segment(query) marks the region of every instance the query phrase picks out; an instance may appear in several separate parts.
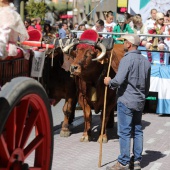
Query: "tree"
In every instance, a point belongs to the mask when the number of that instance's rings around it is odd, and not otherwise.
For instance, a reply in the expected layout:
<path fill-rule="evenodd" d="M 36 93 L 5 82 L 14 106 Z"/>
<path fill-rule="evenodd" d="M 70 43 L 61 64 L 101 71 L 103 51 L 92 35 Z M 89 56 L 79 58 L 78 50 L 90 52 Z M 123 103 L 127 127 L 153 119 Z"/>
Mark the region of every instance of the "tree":
<path fill-rule="evenodd" d="M 26 5 L 25 9 L 27 13 L 27 17 L 32 18 L 41 17 L 39 18 L 44 19 L 45 17 L 45 13 L 48 11 L 46 7 L 47 7 L 47 6 L 44 1 L 44 0 L 35 1 L 33 0 L 29 0 L 26 4 Z"/>

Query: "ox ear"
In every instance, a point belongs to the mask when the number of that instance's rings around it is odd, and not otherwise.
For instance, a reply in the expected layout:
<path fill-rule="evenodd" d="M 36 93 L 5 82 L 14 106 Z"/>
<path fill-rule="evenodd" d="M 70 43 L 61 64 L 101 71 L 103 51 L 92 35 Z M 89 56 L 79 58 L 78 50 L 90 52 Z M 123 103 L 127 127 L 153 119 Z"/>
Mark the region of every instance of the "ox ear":
<path fill-rule="evenodd" d="M 76 56 L 76 50 L 72 49 L 73 50 L 70 50 L 69 54 L 72 59 L 73 57 L 73 60 Z"/>

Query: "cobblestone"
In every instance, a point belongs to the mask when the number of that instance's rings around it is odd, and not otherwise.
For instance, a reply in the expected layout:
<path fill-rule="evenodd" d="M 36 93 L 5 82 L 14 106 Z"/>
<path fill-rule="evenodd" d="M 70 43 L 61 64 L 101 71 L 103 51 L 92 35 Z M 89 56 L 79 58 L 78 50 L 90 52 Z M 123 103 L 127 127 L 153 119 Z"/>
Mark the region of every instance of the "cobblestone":
<path fill-rule="evenodd" d="M 56 108 L 53 108 L 54 125 L 59 129 L 55 131 L 54 142 L 54 149 L 52 170 L 105 170 L 107 166 L 111 166 L 117 161 L 117 157 L 119 154 L 119 143 L 118 138 L 116 134 L 117 127 L 116 112 L 115 115 L 115 125 L 113 129 L 108 129 L 108 143 L 102 145 L 102 167 L 98 168 L 99 152 L 100 145 L 97 140 L 99 133 L 99 128 L 100 116 L 93 114 L 92 142 L 83 143 L 79 141 L 81 137 L 83 130 L 83 111 L 76 111 L 76 122 L 79 122 L 71 126 L 72 133 L 70 137 L 65 138 L 61 138 L 59 134 L 61 123 L 63 119 L 63 115 L 61 111 L 58 113 L 54 113 L 60 109 Z M 166 115 L 160 116 L 156 114 L 144 114 L 143 117 L 144 144 L 143 158 L 141 164 L 143 170 L 169 170 L 170 162 L 170 115 Z M 56 107 L 61 108 L 62 104 Z"/>

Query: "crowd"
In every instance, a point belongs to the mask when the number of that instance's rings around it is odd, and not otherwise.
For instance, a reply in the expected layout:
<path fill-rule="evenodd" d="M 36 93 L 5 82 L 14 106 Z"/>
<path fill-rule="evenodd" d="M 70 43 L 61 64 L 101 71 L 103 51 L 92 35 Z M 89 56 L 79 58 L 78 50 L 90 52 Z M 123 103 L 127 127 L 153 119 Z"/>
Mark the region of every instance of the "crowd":
<path fill-rule="evenodd" d="M 123 44 L 124 42 L 120 35 L 104 34 L 104 33 L 108 32 L 121 33 L 147 34 L 170 35 L 170 10 L 168 10 L 166 14 L 159 12 L 155 9 L 151 9 L 150 16 L 143 24 L 142 17 L 139 13 L 133 16 L 126 12 L 122 15 L 118 15 L 115 23 L 113 12 L 109 11 L 105 13 L 105 20 L 99 19 L 96 21 L 94 25 L 87 25 L 87 21 L 79 23 L 74 23 L 74 25 L 69 21 L 66 20 L 64 21 L 61 20 L 56 22 L 55 26 L 51 26 L 49 22 L 45 22 L 42 29 L 40 23 L 40 18 L 28 19 L 25 20 L 25 25 L 27 30 L 36 29 L 40 30 L 44 36 L 49 36 L 57 38 L 69 38 L 73 37 L 80 38 L 82 32 L 75 33 L 71 33 L 70 30 L 84 31 L 87 29 L 92 29 L 98 32 L 104 32 L 100 37 L 108 38 L 111 37 L 113 38 L 116 44 Z M 153 38 L 155 37 L 140 36 L 140 45 L 146 47 L 147 50 L 153 50 L 153 49 L 157 50 L 164 51 L 165 47 L 170 49 L 170 38 L 163 38 L 159 37 Z M 164 64 L 164 52 L 160 52 L 160 63 Z M 148 59 L 152 64 L 152 56 L 150 51 L 147 52 Z"/>

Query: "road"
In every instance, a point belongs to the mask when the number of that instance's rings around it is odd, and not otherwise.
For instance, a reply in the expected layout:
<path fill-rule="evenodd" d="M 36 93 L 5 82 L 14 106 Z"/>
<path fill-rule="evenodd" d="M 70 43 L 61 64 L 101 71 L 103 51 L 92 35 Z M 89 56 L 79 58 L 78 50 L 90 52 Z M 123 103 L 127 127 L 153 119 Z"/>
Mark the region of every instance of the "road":
<path fill-rule="evenodd" d="M 72 132 L 71 136 L 66 138 L 62 138 L 59 134 L 63 118 L 62 107 L 64 101 L 62 100 L 57 106 L 52 108 L 54 125 L 56 126 L 54 138 L 54 148 L 53 159 L 52 170 L 105 170 L 107 166 L 111 166 L 118 160 L 116 160 L 119 153 L 119 143 L 118 138 L 116 134 L 117 127 L 116 111 L 115 114 L 115 124 L 113 129 L 108 129 L 108 143 L 103 144 L 102 155 L 102 167 L 98 169 L 99 150 L 100 146 L 97 140 L 99 133 L 99 128 L 100 116 L 93 113 L 92 141 L 90 142 L 83 143 L 79 141 L 81 137 L 83 130 L 83 114 L 82 110 L 76 112 L 76 119 L 71 127 Z M 143 170 L 169 170 L 170 168 L 170 121 L 170 115 L 166 115 L 160 116 L 156 114 L 147 113 L 143 115 L 143 118 L 144 142 L 143 159 L 141 165 Z"/>

